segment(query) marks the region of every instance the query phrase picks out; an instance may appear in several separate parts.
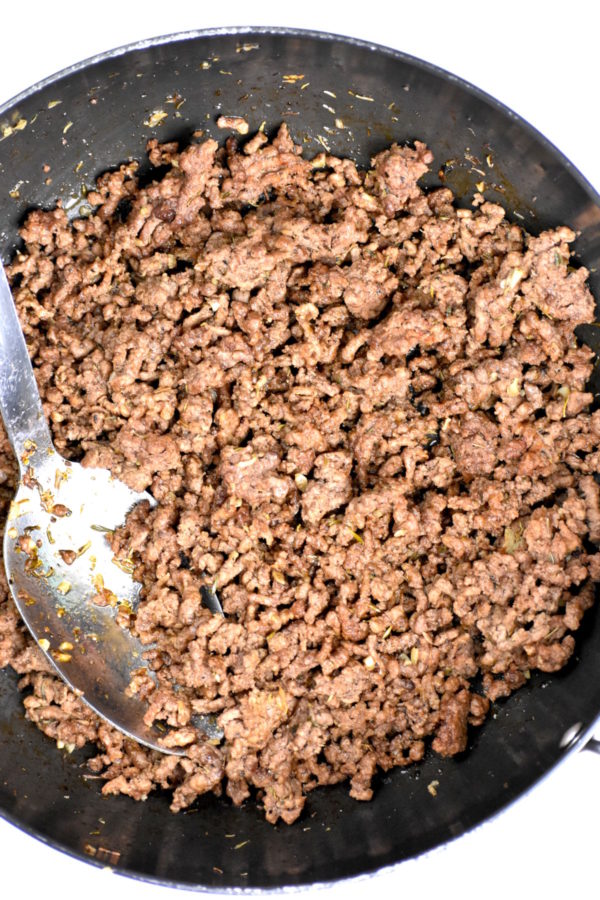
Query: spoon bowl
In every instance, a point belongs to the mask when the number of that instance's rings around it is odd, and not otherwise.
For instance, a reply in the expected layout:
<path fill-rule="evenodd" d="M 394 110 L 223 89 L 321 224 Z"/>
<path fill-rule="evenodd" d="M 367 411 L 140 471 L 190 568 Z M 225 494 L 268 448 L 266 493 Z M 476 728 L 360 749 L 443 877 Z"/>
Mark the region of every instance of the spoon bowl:
<path fill-rule="evenodd" d="M 148 671 L 142 654 L 147 648 L 126 628 L 136 607 L 141 585 L 132 579 L 133 561 L 115 557 L 108 539 L 115 528 L 122 524 L 128 511 L 139 502 L 156 505 L 150 495 L 135 493 L 105 470 L 85 468 L 62 458 L 54 449 L 30 446 L 17 494 L 11 505 L 4 537 L 4 558 L 11 593 L 20 613 L 35 639 L 61 677 L 93 710 L 133 738 L 158 750 L 161 733 L 144 724 L 145 703 L 127 689 L 138 670 Z"/>
<path fill-rule="evenodd" d="M 19 463 L 20 477 L 17 493 L 11 504 L 4 534 L 4 562 L 9 586 L 14 602 L 35 640 L 59 675 L 94 711 L 118 729 L 144 745 L 163 752 L 182 754 L 181 750 L 163 747 L 159 742 L 168 733 L 145 723 L 146 703 L 128 688 L 137 672 L 150 673 L 142 654 L 149 649 L 127 627 L 139 599 L 140 583 L 133 580 L 133 560 L 116 558 L 107 539 L 125 520 L 127 513 L 141 501 L 155 507 L 151 494 L 134 492 L 104 469 L 89 469 L 63 458 L 53 446 L 5 272 L 0 265 L 0 413 Z"/>

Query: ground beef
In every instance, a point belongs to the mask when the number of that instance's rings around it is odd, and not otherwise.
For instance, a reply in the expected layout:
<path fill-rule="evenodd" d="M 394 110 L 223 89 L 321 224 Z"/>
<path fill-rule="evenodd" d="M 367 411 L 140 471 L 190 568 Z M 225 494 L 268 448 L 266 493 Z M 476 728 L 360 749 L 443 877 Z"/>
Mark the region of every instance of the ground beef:
<path fill-rule="evenodd" d="M 106 466 L 134 488 L 151 490 L 159 505 L 135 509 L 114 538 L 115 552 L 134 559 L 143 599 L 129 623 L 144 643 L 157 682 L 139 672 L 130 687 L 149 702 L 146 720 L 170 727 L 166 745 L 186 748 L 181 758 L 142 748 L 98 719 L 55 675 L 20 623 L 0 572 L 0 663 L 20 673 L 27 716 L 61 747 L 99 746 L 89 768 L 105 781 L 104 792 L 142 799 L 158 787 L 173 791 L 172 810 L 187 808 L 202 792 L 225 792 L 236 805 L 254 795 L 270 822 L 296 820 L 313 788 L 347 780 L 355 798 L 369 800 L 375 772 L 420 761 L 429 743 L 442 756 L 465 751 L 469 727 L 483 724 L 490 703 L 522 686 L 535 668 L 550 673 L 565 665 L 600 571 L 600 491 L 598 487 L 600 416 L 586 390 L 593 354 L 574 340 L 574 326 L 594 319 L 586 272 L 568 261 L 573 232 L 562 226 L 533 238 L 506 220 L 502 207 L 488 202 L 459 210 L 446 187 L 424 193 L 417 182 L 434 158 L 425 145 L 393 146 L 376 156 L 368 173 L 326 153 L 305 160 L 283 125 L 272 142 L 261 131 L 240 147 L 235 137 L 188 146 L 149 142 L 150 162 L 168 170 L 159 180 L 140 187 L 133 162 L 103 176 L 88 197 L 94 212 L 71 223 L 62 209 L 31 212 L 21 230 L 25 245 L 8 270 L 45 406 L 59 451 L 90 466 Z M 16 481 L 15 459 L 0 433 L 0 512 L 5 512 Z M 194 725 L 199 715 L 214 715 L 225 738 L 208 740 Z M 226 616 L 213 615 L 202 603 L 202 584 L 215 587 Z M 242 121 L 224 118 L 218 125 L 245 133 Z"/>

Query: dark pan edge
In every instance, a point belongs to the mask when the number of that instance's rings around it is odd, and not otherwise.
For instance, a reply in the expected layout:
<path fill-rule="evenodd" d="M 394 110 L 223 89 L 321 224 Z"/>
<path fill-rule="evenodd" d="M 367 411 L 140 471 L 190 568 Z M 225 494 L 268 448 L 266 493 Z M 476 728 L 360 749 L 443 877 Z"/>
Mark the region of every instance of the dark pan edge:
<path fill-rule="evenodd" d="M 395 58 L 456 84 L 481 100 L 489 104 L 506 116 L 524 126 L 529 134 L 550 151 L 591 197 L 594 203 L 600 207 L 600 193 L 560 149 L 527 120 L 504 103 L 467 80 L 433 63 L 399 50 L 351 36 L 308 29 L 264 26 L 248 26 L 196 29 L 157 36 L 126 44 L 81 60 L 35 83 L 0 105 L 0 116 L 6 115 L 16 105 L 39 91 L 63 78 L 105 61 L 118 58 L 130 52 L 197 38 L 220 37 L 255 34 L 303 37 L 327 42 L 336 41 Z"/>
<path fill-rule="evenodd" d="M 526 789 L 500 806 L 482 822 L 466 827 L 451 838 L 435 847 L 413 856 L 411 860 L 423 860 L 441 853 L 467 835 L 472 834 L 497 821 L 499 817 L 518 801 L 528 796 L 550 776 L 573 754 L 582 750 L 600 724 L 600 715 L 582 732 L 574 743 L 564 751 L 561 757 Z M 143 875 L 136 871 L 109 867 L 84 854 L 78 853 L 32 828 L 24 825 L 0 807 L 0 818 L 41 843 L 75 860 L 85 863 L 98 869 L 111 868 L 111 873 L 143 883 L 206 894 L 215 894 L 215 887 L 161 879 Z M 310 890 L 324 890 L 335 884 L 350 886 L 371 880 L 381 873 L 391 874 L 399 870 L 407 859 L 388 866 L 379 867 L 360 874 L 343 878 L 333 878 L 328 881 L 315 882 L 271 888 L 221 887 L 218 893 L 224 896 L 238 896 L 296 894 Z"/>

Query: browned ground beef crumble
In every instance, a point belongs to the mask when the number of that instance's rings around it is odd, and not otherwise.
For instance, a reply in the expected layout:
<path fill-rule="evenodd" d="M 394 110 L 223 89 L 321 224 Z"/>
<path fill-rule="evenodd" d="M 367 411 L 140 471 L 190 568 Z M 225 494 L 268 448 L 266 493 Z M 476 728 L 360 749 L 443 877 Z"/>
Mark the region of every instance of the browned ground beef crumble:
<path fill-rule="evenodd" d="M 157 786 L 173 790 L 172 810 L 186 808 L 203 791 L 225 792 L 238 805 L 255 789 L 269 821 L 294 822 L 313 788 L 349 779 L 351 796 L 368 801 L 374 773 L 422 759 L 428 737 L 439 755 L 459 754 L 467 745 L 467 726 L 483 723 L 490 703 L 522 686 L 533 669 L 555 672 L 569 660 L 583 613 L 593 603 L 593 581 L 599 578 L 600 494 L 592 473 L 600 470 L 600 412 L 589 412 L 592 352 L 575 340 L 574 326 L 594 319 L 586 269 L 568 267 L 572 231 L 563 226 L 534 237 L 507 221 L 502 208 L 476 195 L 473 209 L 457 209 L 447 188 L 423 192 L 417 183 L 433 159 L 425 145 L 393 146 L 376 156 L 368 173 L 325 153 L 306 161 L 283 125 L 272 143 L 260 132 L 243 144 L 149 144 L 151 163 L 170 166 L 162 180 L 140 188 L 133 163 L 99 178 L 91 217 L 69 222 L 63 209 L 31 212 L 21 232 L 26 245 L 10 268 L 18 309 L 58 449 L 90 466 L 105 466 L 135 489 L 150 489 L 159 507 L 135 511 L 113 541 L 121 554 L 132 554 L 144 588 L 137 615 L 123 619 L 147 644 L 158 687 L 141 675 L 131 686 L 149 700 L 148 719 L 173 727 L 169 741 L 188 750 L 183 759 L 147 750 L 103 723 L 58 679 L 21 624 L 2 579 L 0 586 L 0 663 L 20 673 L 27 716 L 61 746 L 99 745 L 89 768 L 106 780 L 103 790 L 143 799 Z M 4 435 L 0 437 L 0 494 L 3 513 L 16 483 L 16 465 Z M 193 728 L 193 715 L 215 714 L 226 738 L 210 743 Z M 200 583 L 215 583 L 226 617 L 213 616 L 201 603 Z"/>

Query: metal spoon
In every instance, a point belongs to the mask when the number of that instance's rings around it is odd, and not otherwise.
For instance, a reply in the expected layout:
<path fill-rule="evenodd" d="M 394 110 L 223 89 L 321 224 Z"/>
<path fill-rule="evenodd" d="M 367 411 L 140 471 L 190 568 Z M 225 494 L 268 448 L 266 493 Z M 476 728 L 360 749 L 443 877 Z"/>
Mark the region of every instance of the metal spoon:
<path fill-rule="evenodd" d="M 134 674 L 139 670 L 148 671 L 142 653 L 149 649 L 114 619 L 118 611 L 135 610 L 141 585 L 132 579 L 132 561 L 115 559 L 106 535 L 123 523 L 128 512 L 140 502 L 156 505 L 149 493 L 135 493 L 105 470 L 85 468 L 60 456 L 54 448 L 4 269 L 0 262 L 0 413 L 9 439 L 19 463 L 20 477 L 18 489 L 9 511 L 4 538 L 4 562 L 10 591 L 21 615 L 35 639 L 62 679 L 98 714 L 116 728 L 152 749 L 178 754 L 184 751 L 163 748 L 157 741 L 166 735 L 144 724 L 145 702 L 126 691 Z M 216 596 L 209 588 L 204 604 L 223 615 Z M 207 725 L 204 717 L 195 717 L 197 726 L 215 736 L 214 722 Z"/>

